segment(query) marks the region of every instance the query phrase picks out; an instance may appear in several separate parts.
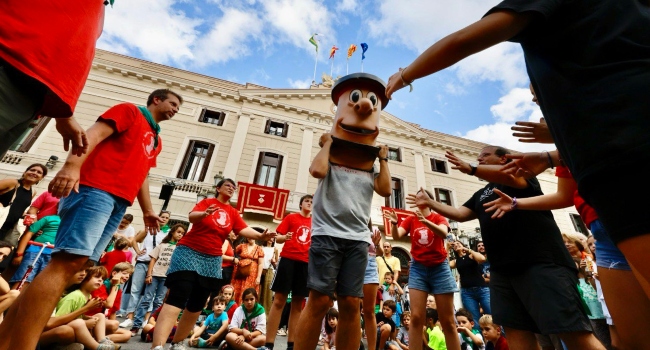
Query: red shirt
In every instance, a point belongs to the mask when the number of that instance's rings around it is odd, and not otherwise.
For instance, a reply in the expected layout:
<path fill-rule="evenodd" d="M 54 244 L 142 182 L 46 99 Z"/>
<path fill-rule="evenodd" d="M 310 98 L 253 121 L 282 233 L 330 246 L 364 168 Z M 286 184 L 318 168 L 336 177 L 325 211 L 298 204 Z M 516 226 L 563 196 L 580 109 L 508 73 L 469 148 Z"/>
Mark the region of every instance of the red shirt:
<path fill-rule="evenodd" d="M 37 221 L 44 217 L 57 214 L 57 206 L 59 202 L 59 199 L 53 196 L 47 190 L 40 195 L 36 199 L 31 205 L 31 206 L 39 209 L 37 216 Z"/>
<path fill-rule="evenodd" d="M 285 217 L 275 231 L 284 235 L 292 231 L 292 238 L 286 241 L 285 242 L 279 257 L 284 257 L 298 261 L 308 262 L 309 250 L 311 239 L 311 217 L 305 217 L 299 213 L 293 213 L 286 216 Z"/>
<path fill-rule="evenodd" d="M 112 272 L 114 266 L 119 263 L 124 262 L 131 262 L 130 259 L 131 257 L 127 255 L 127 252 L 116 250 L 114 250 L 105 254 L 100 259 L 100 264 L 105 267 L 109 274 Z"/>
<path fill-rule="evenodd" d="M 226 256 L 233 257 L 234 257 L 234 251 L 232 245 L 233 244 L 228 243 L 228 246 L 224 255 Z M 229 261 L 223 260 L 222 263 L 222 268 L 228 267 L 232 267 L 234 264 L 233 265 L 233 260 L 227 260 Z"/>
<path fill-rule="evenodd" d="M 494 350 L 509 350 L 509 346 L 507 341 L 505 337 L 504 336 L 500 336 L 497 341 L 494 347 Z"/>
<path fill-rule="evenodd" d="M 115 106 L 106 111 L 100 118 L 113 126 L 115 130 L 113 134 L 98 144 L 83 164 L 80 175 L 80 184 L 103 190 L 129 201 L 132 205 L 151 168 L 156 166 L 156 158 L 162 149 L 162 141 L 159 136 L 159 146 L 154 150 L 154 132 L 144 116 L 134 104 L 124 103 Z"/>
<path fill-rule="evenodd" d="M 579 194 L 576 189 L 573 197 L 574 205 L 579 214 L 587 227 L 589 227 L 592 222 L 598 219 L 598 216 L 595 210 L 588 204 L 584 200 Z M 569 169 L 565 166 L 558 165 L 556 168 L 556 176 L 560 178 L 566 178 L 574 180 L 571 173 Z"/>
<path fill-rule="evenodd" d="M 444 240 L 433 233 L 431 230 L 418 220 L 416 216 L 409 216 L 402 221 L 400 227 L 405 229 L 411 236 L 411 253 L 414 260 L 426 266 L 433 266 L 442 263 L 447 257 L 447 253 L 444 244 Z M 441 215 L 432 211 L 426 218 L 427 219 L 437 225 L 442 224 L 449 226 L 447 220 Z"/>
<path fill-rule="evenodd" d="M 196 204 L 192 211 L 204 212 L 210 205 L 217 205 L 216 211 L 193 225 L 190 231 L 185 234 L 178 243 L 178 245 L 183 245 L 191 248 L 196 251 L 213 256 L 222 256 L 222 246 L 230 231 L 237 233 L 248 226 L 243 220 L 236 209 L 229 204 L 225 204 L 214 198 L 207 198 Z"/>
<path fill-rule="evenodd" d="M 53 94 L 46 95 L 40 114 L 52 117 L 68 117 L 72 115 L 89 73 L 95 52 L 96 42 L 102 32 L 105 7 L 102 0 L 72 1 L 26 0 L 2 0 L 0 4 L 0 58 L 23 73 L 38 80 L 50 89 Z"/>
<path fill-rule="evenodd" d="M 120 309 L 121 305 L 122 290 L 118 288 L 118 290 L 112 307 L 107 309 L 106 316 L 109 316 L 115 313 Z M 109 289 L 107 288 L 106 284 L 102 284 L 102 286 L 96 290 L 91 293 L 91 298 L 100 298 L 105 301 L 108 297 L 109 293 Z M 106 312 L 101 308 L 95 308 L 85 313 L 86 316 L 92 316 L 96 314 Z"/>

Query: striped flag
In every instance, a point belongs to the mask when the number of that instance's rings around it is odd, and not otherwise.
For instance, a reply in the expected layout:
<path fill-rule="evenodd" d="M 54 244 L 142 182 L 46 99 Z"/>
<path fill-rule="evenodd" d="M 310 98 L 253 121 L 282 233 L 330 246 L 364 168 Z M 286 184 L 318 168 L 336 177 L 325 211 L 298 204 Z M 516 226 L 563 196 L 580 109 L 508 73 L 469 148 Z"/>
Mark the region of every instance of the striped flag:
<path fill-rule="evenodd" d="M 330 49 L 330 54 L 329 59 L 330 59 L 334 58 L 336 51 L 340 49 L 339 48 L 335 46 L 332 46 L 331 51 Z"/>
<path fill-rule="evenodd" d="M 352 43 L 348 49 L 347 56 L 348 59 L 352 57 L 353 54 L 356 50 L 357 46 L 353 44 Z"/>
<path fill-rule="evenodd" d="M 310 43 L 315 46 L 315 49 L 317 53 L 318 51 L 318 43 L 316 39 L 315 38 L 318 34 L 316 33 L 314 34 L 313 34 L 309 40 Z"/>
<path fill-rule="evenodd" d="M 360 45 L 362 49 L 362 60 L 366 59 L 365 58 L 365 54 L 368 49 L 368 45 L 365 43 L 361 43 Z"/>

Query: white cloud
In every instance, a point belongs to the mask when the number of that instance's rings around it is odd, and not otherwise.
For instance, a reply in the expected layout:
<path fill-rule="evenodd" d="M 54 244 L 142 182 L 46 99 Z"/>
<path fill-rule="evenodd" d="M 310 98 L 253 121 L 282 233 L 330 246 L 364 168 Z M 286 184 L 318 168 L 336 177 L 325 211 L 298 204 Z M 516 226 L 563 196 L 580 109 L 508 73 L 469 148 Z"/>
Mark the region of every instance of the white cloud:
<path fill-rule="evenodd" d="M 286 81 L 288 81 L 290 87 L 296 89 L 306 89 L 310 87 L 311 85 L 312 80 L 311 78 L 307 78 L 303 80 L 294 80 L 290 78 Z"/>
<path fill-rule="evenodd" d="M 359 4 L 357 0 L 343 0 L 339 2 L 338 2 L 336 6 L 336 10 L 340 12 L 351 12 L 356 10 L 359 8 Z"/>
<path fill-rule="evenodd" d="M 500 98 L 498 104 L 491 106 L 490 110 L 497 121 L 501 122 L 512 123 L 518 120 L 522 120 L 524 116 L 529 116 L 532 112 L 537 111 L 541 113 L 538 106 L 532 101 L 532 97 L 529 89 L 519 88 L 514 88 L 505 95 Z"/>

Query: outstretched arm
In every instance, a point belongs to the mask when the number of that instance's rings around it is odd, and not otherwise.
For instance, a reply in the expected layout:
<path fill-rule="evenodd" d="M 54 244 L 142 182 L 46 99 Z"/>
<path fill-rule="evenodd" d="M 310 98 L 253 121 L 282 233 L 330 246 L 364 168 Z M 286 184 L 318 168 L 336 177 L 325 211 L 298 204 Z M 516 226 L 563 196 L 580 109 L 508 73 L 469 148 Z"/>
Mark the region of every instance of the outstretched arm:
<path fill-rule="evenodd" d="M 410 194 L 407 196 L 406 201 L 412 208 L 421 205 L 425 205 L 447 218 L 460 222 L 472 220 L 477 218 L 477 214 L 468 208 L 463 206 L 456 208 L 436 201 L 430 197 L 428 195 L 422 188 L 417 194 Z"/>
<path fill-rule="evenodd" d="M 528 186 L 526 179 L 509 174 L 501 171 L 502 166 L 498 165 L 478 165 L 474 174 L 473 175 L 486 181 L 505 185 L 510 187 L 522 189 Z M 469 163 L 463 161 L 451 152 L 447 150 L 446 157 L 452 165 L 453 163 L 452 169 L 457 170 L 469 175 L 471 174 L 472 169 Z"/>
<path fill-rule="evenodd" d="M 511 197 L 496 188 L 494 191 L 500 198 L 484 204 L 486 208 L 486 212 L 494 212 L 491 218 L 500 218 L 506 213 L 516 209 L 527 210 L 551 210 L 569 207 L 574 204 L 573 199 L 574 194 L 577 188 L 576 182 L 570 178 L 558 178 L 557 192 L 549 194 L 525 198 L 517 198 L 515 203 Z"/>

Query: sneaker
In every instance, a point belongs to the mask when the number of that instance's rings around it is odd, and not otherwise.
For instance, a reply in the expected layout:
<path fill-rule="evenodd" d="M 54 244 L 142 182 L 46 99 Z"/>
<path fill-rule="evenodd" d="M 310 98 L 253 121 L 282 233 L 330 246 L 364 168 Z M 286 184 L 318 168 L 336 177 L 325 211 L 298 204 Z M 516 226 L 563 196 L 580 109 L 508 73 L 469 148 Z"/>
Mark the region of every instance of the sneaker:
<path fill-rule="evenodd" d="M 271 350 L 265 346 L 260 346 L 262 347 L 258 347 L 257 350 Z"/>
<path fill-rule="evenodd" d="M 129 319 L 127 319 L 118 325 L 120 326 L 118 327 L 123 328 L 131 328 L 133 325 L 133 320 Z"/>
<path fill-rule="evenodd" d="M 114 345 L 115 343 L 107 337 L 106 337 L 97 343 L 102 344 Z"/>
<path fill-rule="evenodd" d="M 163 346 L 157 346 L 152 350 L 164 350 Z"/>
<path fill-rule="evenodd" d="M 277 335 L 282 336 L 287 336 L 287 333 L 285 329 L 284 328 L 280 328 L 277 332 Z"/>
<path fill-rule="evenodd" d="M 183 343 L 184 342 L 178 342 L 180 343 L 176 343 L 172 344 L 169 350 L 187 350 L 187 349 Z"/>
<path fill-rule="evenodd" d="M 140 330 L 138 327 L 135 327 L 131 328 L 130 332 L 132 337 L 137 336 L 137 335 Z"/>
<path fill-rule="evenodd" d="M 209 347 L 209 344 L 208 346 L 207 341 L 201 338 L 198 338 L 197 345 L 198 348 L 205 348 Z"/>
<path fill-rule="evenodd" d="M 227 342 L 224 340 L 223 340 L 218 347 L 218 349 L 216 350 L 224 350 L 227 346 Z"/>
<path fill-rule="evenodd" d="M 117 313 L 116 316 L 118 318 L 122 318 L 126 315 L 118 313 Z"/>
<path fill-rule="evenodd" d="M 100 343 L 98 347 L 97 346 L 97 350 L 117 350 L 121 349 L 121 345 L 104 343 Z"/>

